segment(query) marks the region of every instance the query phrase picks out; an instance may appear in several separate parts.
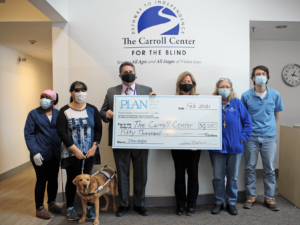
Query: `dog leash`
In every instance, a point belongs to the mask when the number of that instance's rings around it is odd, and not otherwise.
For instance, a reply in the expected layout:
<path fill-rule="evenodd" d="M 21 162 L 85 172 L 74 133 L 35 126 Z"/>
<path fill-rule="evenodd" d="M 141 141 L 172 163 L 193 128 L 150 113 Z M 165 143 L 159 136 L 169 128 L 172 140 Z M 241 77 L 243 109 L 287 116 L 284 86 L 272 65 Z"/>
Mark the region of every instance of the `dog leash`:
<path fill-rule="evenodd" d="M 82 175 L 84 170 L 85 159 L 83 159 L 81 171 Z"/>

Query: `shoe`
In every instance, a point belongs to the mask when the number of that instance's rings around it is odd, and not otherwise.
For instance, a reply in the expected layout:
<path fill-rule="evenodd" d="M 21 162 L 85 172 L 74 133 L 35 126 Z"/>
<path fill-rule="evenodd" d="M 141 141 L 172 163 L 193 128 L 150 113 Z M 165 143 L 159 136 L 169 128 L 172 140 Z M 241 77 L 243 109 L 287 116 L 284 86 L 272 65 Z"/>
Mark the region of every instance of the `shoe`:
<path fill-rule="evenodd" d="M 120 206 L 116 213 L 117 218 L 118 217 L 121 217 L 125 215 L 126 213 L 130 208 L 128 205 L 128 207 L 122 206 Z"/>
<path fill-rule="evenodd" d="M 95 220 L 95 215 L 92 211 L 92 206 L 87 206 L 86 211 L 86 219 L 89 220 Z"/>
<path fill-rule="evenodd" d="M 179 215 L 183 215 L 184 211 L 183 207 L 179 207 L 181 208 L 176 208 L 176 214 Z"/>
<path fill-rule="evenodd" d="M 194 214 L 195 212 L 195 207 L 189 207 L 191 208 L 187 208 L 186 213 L 186 215 L 190 216 Z"/>
<path fill-rule="evenodd" d="M 69 219 L 70 220 L 78 220 L 79 218 L 80 217 L 76 214 L 75 209 L 75 207 L 73 206 L 74 207 L 69 207 L 67 210 L 67 216 Z"/>
<path fill-rule="evenodd" d="M 219 214 L 221 209 L 225 209 L 224 208 L 223 204 L 215 204 L 211 211 L 211 214 Z"/>
<path fill-rule="evenodd" d="M 60 209 L 62 208 L 58 206 L 54 203 L 56 202 L 50 202 L 52 203 L 48 203 L 48 211 L 52 212 L 53 213 L 60 213 L 62 209 Z"/>
<path fill-rule="evenodd" d="M 247 209 L 251 209 L 256 201 L 256 197 L 247 197 L 247 201 L 244 203 L 243 208 Z"/>
<path fill-rule="evenodd" d="M 144 207 L 142 207 L 144 206 L 140 207 L 134 205 L 134 210 L 140 214 L 140 215 L 144 216 L 148 216 L 149 214 L 148 210 Z"/>
<path fill-rule="evenodd" d="M 232 205 L 226 204 L 226 209 L 229 213 L 231 215 L 238 215 L 238 212 L 235 206 L 236 205 Z"/>
<path fill-rule="evenodd" d="M 43 219 L 50 219 L 52 216 L 52 214 L 43 207 L 45 206 L 41 206 L 37 209 L 36 210 L 36 217 Z"/>
<path fill-rule="evenodd" d="M 266 204 L 268 208 L 273 211 L 279 211 L 279 207 L 276 205 L 275 200 L 276 199 L 266 199 L 264 200 L 265 206 Z"/>

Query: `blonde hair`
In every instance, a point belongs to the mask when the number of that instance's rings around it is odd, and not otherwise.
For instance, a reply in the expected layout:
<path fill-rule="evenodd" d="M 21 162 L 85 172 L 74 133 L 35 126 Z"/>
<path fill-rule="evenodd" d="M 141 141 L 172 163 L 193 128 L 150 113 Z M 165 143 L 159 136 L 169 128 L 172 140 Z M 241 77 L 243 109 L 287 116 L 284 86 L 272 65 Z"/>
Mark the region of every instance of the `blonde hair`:
<path fill-rule="evenodd" d="M 217 81 L 216 86 L 214 92 L 213 91 L 212 95 L 219 95 L 219 86 L 222 81 L 228 82 L 230 84 L 231 88 L 229 98 L 228 100 L 231 101 L 229 100 L 237 98 L 237 94 L 235 92 L 233 88 L 233 85 L 230 79 L 228 78 L 221 78 Z"/>
<path fill-rule="evenodd" d="M 176 87 L 176 95 L 181 95 L 182 93 L 180 89 L 180 85 L 186 76 L 190 76 L 193 84 L 193 87 L 191 91 L 191 95 L 199 95 L 196 91 L 196 81 L 194 77 L 190 72 L 186 71 L 182 73 L 181 73 L 178 78 L 177 80 Z"/>

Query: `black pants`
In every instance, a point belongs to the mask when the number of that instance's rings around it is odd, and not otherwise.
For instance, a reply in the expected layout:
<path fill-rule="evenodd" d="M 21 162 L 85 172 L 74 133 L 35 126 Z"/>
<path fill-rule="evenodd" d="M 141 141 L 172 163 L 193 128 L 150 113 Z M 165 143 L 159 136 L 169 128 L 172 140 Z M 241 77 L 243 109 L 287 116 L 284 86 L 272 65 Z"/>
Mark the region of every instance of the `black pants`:
<path fill-rule="evenodd" d="M 118 190 L 120 202 L 120 206 L 129 206 L 129 192 L 130 188 L 129 183 L 129 179 L 130 161 L 132 158 L 133 170 L 133 177 L 134 191 L 133 195 L 134 201 L 134 205 L 139 206 L 137 207 L 145 206 L 145 188 L 147 181 L 147 170 L 148 150 L 140 149 L 113 149 L 114 157 L 117 169 L 118 186 Z"/>
<path fill-rule="evenodd" d="M 200 158 L 201 150 L 194 151 L 190 150 L 171 150 L 172 156 L 174 161 L 175 171 L 175 193 L 177 205 L 178 208 L 183 207 L 187 204 L 187 208 L 194 207 L 196 206 L 196 202 L 199 190 L 198 175 L 198 165 Z M 186 196 L 186 189 L 185 174 L 186 170 L 188 177 L 188 190 Z"/>
<path fill-rule="evenodd" d="M 66 197 L 67 207 L 73 207 L 76 193 L 76 187 L 72 182 L 76 177 L 77 176 L 81 174 L 82 164 L 83 160 L 80 160 L 76 158 L 76 159 L 73 164 L 65 168 L 66 169 L 67 177 L 65 192 L 66 192 Z M 91 174 L 93 167 L 93 160 L 92 160 L 87 161 L 86 159 L 84 166 L 84 174 Z M 89 202 L 88 205 L 90 205 Z"/>
<path fill-rule="evenodd" d="M 43 206 L 46 184 L 48 181 L 47 188 L 48 203 L 55 201 L 57 193 L 58 186 L 58 182 L 59 160 L 53 155 L 52 159 L 48 161 L 43 161 L 43 164 L 40 166 L 35 165 L 34 161 L 32 163 L 36 173 L 36 177 L 35 196 L 36 209 L 37 209 L 42 206 Z"/>

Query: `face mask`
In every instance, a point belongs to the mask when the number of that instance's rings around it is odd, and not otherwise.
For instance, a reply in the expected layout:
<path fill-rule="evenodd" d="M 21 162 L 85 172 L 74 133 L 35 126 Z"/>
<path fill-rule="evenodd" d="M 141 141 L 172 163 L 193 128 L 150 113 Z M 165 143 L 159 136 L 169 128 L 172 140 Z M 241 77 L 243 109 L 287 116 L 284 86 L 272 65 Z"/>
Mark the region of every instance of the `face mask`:
<path fill-rule="evenodd" d="M 255 83 L 260 86 L 263 86 L 266 82 L 267 81 L 265 76 L 257 76 L 256 79 Z"/>
<path fill-rule="evenodd" d="M 127 74 L 123 74 L 122 77 L 122 81 L 123 81 L 127 83 L 131 83 L 136 79 L 135 74 L 129 73 L 125 73 Z"/>
<path fill-rule="evenodd" d="M 51 105 L 52 100 L 44 98 L 40 100 L 40 106 L 44 109 L 48 109 Z"/>
<path fill-rule="evenodd" d="M 77 103 L 81 103 L 85 102 L 87 95 L 87 93 L 85 92 L 78 92 L 80 93 L 75 93 L 75 100 Z"/>
<path fill-rule="evenodd" d="M 230 89 L 219 89 L 219 95 L 221 95 L 223 99 L 226 99 L 230 94 Z"/>
<path fill-rule="evenodd" d="M 193 84 L 186 83 L 184 84 L 180 84 L 180 86 L 179 86 L 182 91 L 187 92 L 191 91 L 193 87 Z"/>

